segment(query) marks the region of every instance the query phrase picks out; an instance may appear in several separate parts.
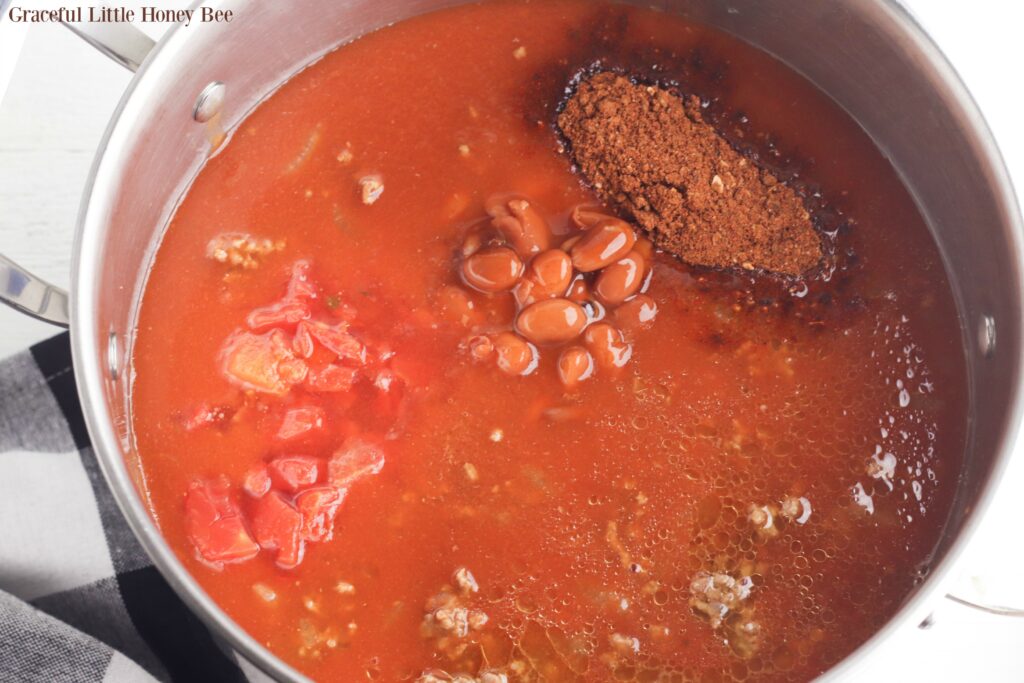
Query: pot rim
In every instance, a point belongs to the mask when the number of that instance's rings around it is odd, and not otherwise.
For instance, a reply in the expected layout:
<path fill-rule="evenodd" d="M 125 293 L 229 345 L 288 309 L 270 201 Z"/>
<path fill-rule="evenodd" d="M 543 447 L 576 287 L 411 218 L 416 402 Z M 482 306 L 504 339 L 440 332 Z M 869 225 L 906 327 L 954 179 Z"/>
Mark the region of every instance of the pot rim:
<path fill-rule="evenodd" d="M 293 681 L 309 680 L 250 636 L 199 585 L 161 535 L 132 480 L 106 399 L 107 376 L 99 359 L 107 357 L 102 344 L 108 333 L 98 328 L 97 303 L 101 294 L 97 269 L 83 265 L 98 263 L 106 233 L 106 219 L 112 208 L 117 167 L 133 139 L 125 122 L 138 118 L 141 103 L 158 91 L 162 73 L 189 56 L 189 38 L 177 23 L 161 39 L 126 88 L 97 149 L 83 193 L 78 215 L 72 256 L 71 341 L 74 372 L 83 412 L 98 462 L 117 503 L 128 524 L 158 570 L 187 605 L 200 619 L 244 658 L 275 679 Z M 948 91 L 947 103 L 966 125 L 964 132 L 996 180 L 992 191 L 1001 202 L 1018 266 L 1024 264 L 1024 225 L 1012 183 L 993 136 L 977 104 L 940 48 L 899 0 L 865 0 L 914 49 Z M 882 642 L 909 623 L 919 624 L 930 612 L 954 576 L 955 569 L 997 493 L 1000 481 L 1019 437 L 1022 414 L 1023 370 L 1017 372 L 1007 427 L 987 481 L 971 515 L 932 572 L 881 629 L 821 676 L 820 680 L 837 680 L 852 675 Z"/>
<path fill-rule="evenodd" d="M 99 342 L 108 335 L 97 326 L 96 303 L 100 295 L 97 268 L 82 265 L 97 262 L 106 232 L 106 218 L 111 212 L 117 157 L 124 155 L 133 139 L 122 122 L 137 119 L 140 103 L 159 89 L 163 73 L 169 71 L 178 61 L 189 57 L 189 39 L 181 23 L 177 21 L 159 40 L 128 84 L 99 143 L 83 192 L 78 215 L 72 255 L 70 330 L 73 368 L 84 417 L 100 468 L 126 521 L 159 572 L 188 607 L 218 636 L 223 637 L 234 650 L 275 680 L 304 682 L 309 680 L 254 639 L 206 593 L 166 542 L 145 505 L 128 471 L 121 441 L 116 432 L 106 399 L 106 386 L 109 380 L 99 359 L 107 357 Z M 192 6 L 200 6 L 204 0 L 197 0 Z"/>

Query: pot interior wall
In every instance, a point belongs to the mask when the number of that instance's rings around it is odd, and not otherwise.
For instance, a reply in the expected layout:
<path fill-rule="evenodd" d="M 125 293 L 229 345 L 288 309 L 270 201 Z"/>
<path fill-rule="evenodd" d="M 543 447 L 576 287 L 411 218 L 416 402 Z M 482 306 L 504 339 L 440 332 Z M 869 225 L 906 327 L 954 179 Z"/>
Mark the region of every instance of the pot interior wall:
<path fill-rule="evenodd" d="M 1002 168 L 987 136 L 976 132 L 983 125 L 931 45 L 901 28 L 906 19 L 897 7 L 869 0 L 798 4 L 784 0 L 664 0 L 652 6 L 716 26 L 771 53 L 810 79 L 850 112 L 892 160 L 924 213 L 943 253 L 960 309 L 972 391 L 972 434 L 961 489 L 942 554 L 968 520 L 1013 430 L 1020 354 L 1019 218 Z M 458 0 L 372 0 L 279 2 L 254 1 L 210 3 L 236 11 L 230 24 L 197 24 L 176 31 L 151 58 L 125 100 L 96 174 L 95 192 L 84 208 L 79 261 L 93 273 L 76 292 L 77 331 L 95 338 L 98 367 L 128 368 L 138 296 L 160 237 L 179 199 L 211 149 L 207 127 L 191 118 L 195 98 L 211 80 L 228 86 L 221 122 L 229 130 L 284 79 L 323 53 L 366 32 L 422 12 L 457 4 Z M 129 408 L 130 372 L 120 372 L 89 392 L 105 391 L 107 411 L 132 471 Z M 995 321 L 998 341 L 993 350 L 979 334 L 987 316 Z M 119 344 L 110 358 L 107 347 L 112 336 Z"/>

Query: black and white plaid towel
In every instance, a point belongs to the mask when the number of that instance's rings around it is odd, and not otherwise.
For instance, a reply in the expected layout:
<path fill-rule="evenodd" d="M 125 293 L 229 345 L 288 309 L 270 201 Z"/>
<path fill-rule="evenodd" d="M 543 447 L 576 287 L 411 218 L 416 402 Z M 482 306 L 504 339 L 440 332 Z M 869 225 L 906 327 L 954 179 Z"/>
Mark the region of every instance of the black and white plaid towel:
<path fill-rule="evenodd" d="M 68 335 L 64 333 L 0 362 L 0 682 L 79 683 L 137 681 L 265 681 L 270 680 L 220 642 L 174 594 L 131 533 L 102 476 L 88 438 L 75 387 Z"/>

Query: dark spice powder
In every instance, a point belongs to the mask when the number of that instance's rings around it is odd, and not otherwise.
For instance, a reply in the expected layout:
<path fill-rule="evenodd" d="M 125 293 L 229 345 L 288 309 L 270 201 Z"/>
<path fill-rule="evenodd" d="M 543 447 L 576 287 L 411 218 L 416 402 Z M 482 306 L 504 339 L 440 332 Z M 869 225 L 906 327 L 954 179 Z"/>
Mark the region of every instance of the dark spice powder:
<path fill-rule="evenodd" d="M 602 199 L 646 229 L 657 245 L 689 263 L 706 266 L 758 269 L 795 276 L 814 268 L 822 258 L 821 240 L 799 195 L 795 191 L 739 153 L 702 118 L 700 102 L 696 97 L 682 98 L 665 89 L 637 84 L 616 73 L 600 72 L 581 82 L 558 118 L 558 125 L 570 145 L 576 164 Z"/>

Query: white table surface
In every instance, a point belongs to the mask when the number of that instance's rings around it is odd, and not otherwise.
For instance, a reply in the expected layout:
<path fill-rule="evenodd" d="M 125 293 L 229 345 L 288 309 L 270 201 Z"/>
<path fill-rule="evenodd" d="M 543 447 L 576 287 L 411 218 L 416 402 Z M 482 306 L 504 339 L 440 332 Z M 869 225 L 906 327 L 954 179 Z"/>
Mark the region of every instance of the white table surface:
<path fill-rule="evenodd" d="M 0 251 L 41 276 L 66 287 L 69 281 L 69 254 L 78 203 L 94 151 L 119 96 L 131 75 L 58 25 L 16 26 L 5 20 L 0 25 Z M 1024 2 L 1015 0 L 905 0 L 952 61 L 972 91 L 995 134 L 1017 186 L 1024 189 L 1024 90 L 1020 73 L 1024 58 L 1020 29 L 1024 15 Z M 935 609 L 934 626 L 928 630 L 909 628 L 890 641 L 857 676 L 857 680 L 906 681 L 1024 681 L 1024 619 L 989 616 L 940 599 Z M 1024 460 L 1018 456 L 1008 471 L 993 511 L 961 564 L 960 588 L 987 591 L 991 599 L 1024 607 L 1024 582 L 1015 578 L 1024 566 L 1024 539 L 1017 522 L 1022 517 L 1017 499 L 1024 491 Z M 0 306 L 0 358 L 53 334 L 54 329 Z M 133 0 L 119 5 L 155 4 L 170 8 L 189 4 L 179 0 L 159 0 L 149 3 Z M 142 27 L 156 38 L 161 32 L 157 26 Z"/>

